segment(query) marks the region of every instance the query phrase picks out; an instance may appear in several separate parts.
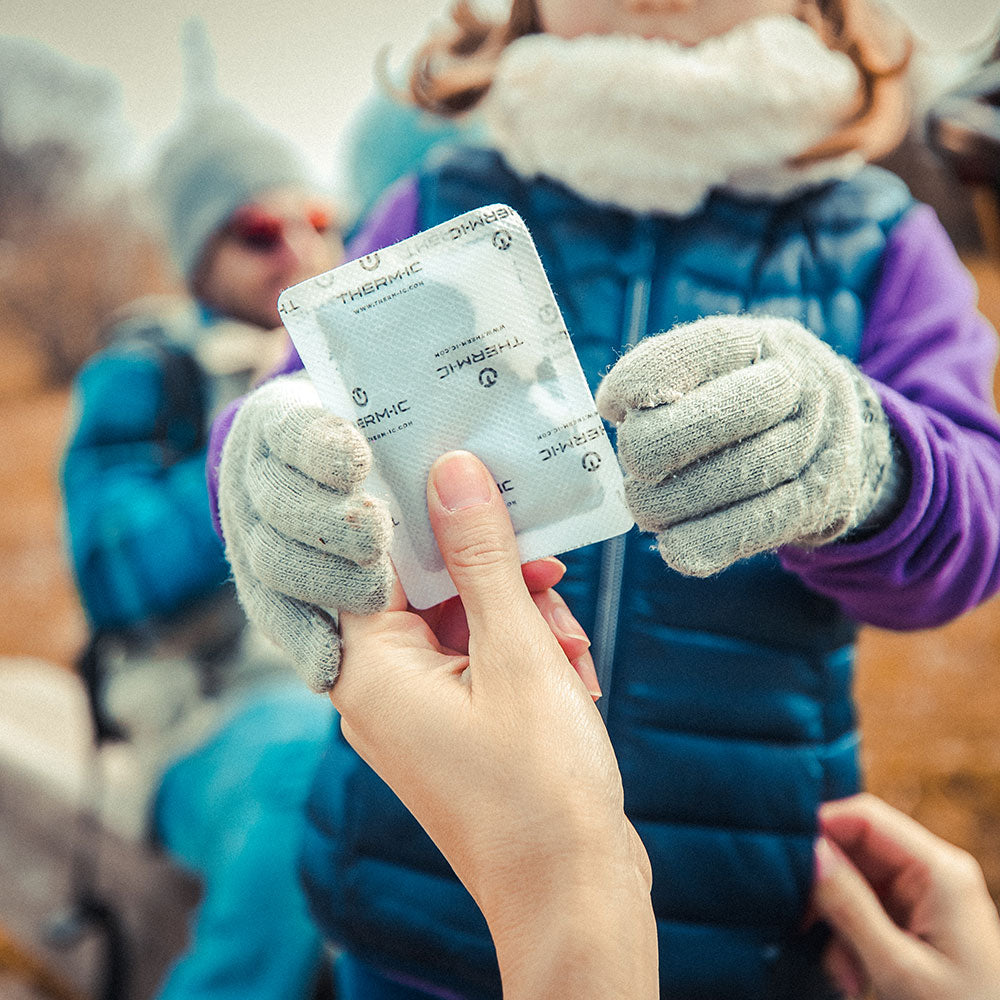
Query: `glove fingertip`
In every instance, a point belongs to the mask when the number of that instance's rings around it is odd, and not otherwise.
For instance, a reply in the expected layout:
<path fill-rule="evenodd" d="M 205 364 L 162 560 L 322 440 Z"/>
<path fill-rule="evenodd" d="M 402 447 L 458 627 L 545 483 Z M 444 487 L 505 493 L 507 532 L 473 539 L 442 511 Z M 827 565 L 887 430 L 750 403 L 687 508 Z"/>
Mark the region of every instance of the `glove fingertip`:
<path fill-rule="evenodd" d="M 318 608 L 307 609 L 309 626 L 304 633 L 298 633 L 294 636 L 273 636 L 274 641 L 281 645 L 292 659 L 297 673 L 311 690 L 319 694 L 330 692 L 340 672 L 341 644 L 338 625 L 334 617 Z"/>
<path fill-rule="evenodd" d="M 710 552 L 694 545 L 678 546 L 669 531 L 657 536 L 658 550 L 664 562 L 672 569 L 685 576 L 702 579 L 717 575 L 736 560 L 721 558 L 718 552 Z"/>
<path fill-rule="evenodd" d="M 613 383 L 608 382 L 609 375 L 599 386 L 595 396 L 595 400 L 598 412 L 603 419 L 616 426 L 621 424 L 625 420 L 626 411 L 616 398 L 613 389 Z"/>
<path fill-rule="evenodd" d="M 339 653 L 335 663 L 319 660 L 312 662 L 297 663 L 298 674 L 301 678 L 314 693 L 321 694 L 328 693 L 334 686 L 339 675 Z"/>
<path fill-rule="evenodd" d="M 344 479 L 352 485 L 356 485 L 365 479 L 371 471 L 372 465 L 372 454 L 370 446 L 367 440 L 358 429 L 347 421 L 343 421 L 338 418 L 337 443 L 344 447 L 344 462 L 341 473 Z"/>
<path fill-rule="evenodd" d="M 235 561 L 233 565 L 239 599 L 249 619 L 268 639 L 285 652 L 299 677 L 315 692 L 324 693 L 332 687 L 339 673 L 341 650 L 339 630 L 336 614 L 284 595 L 262 584 L 242 561 Z"/>

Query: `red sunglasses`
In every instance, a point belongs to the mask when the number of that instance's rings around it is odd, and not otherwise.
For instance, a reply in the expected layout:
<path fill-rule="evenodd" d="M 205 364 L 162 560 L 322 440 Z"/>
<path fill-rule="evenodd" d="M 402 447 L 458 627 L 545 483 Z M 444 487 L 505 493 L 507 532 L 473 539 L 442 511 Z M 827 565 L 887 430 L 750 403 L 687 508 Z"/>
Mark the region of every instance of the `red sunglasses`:
<path fill-rule="evenodd" d="M 232 217 L 225 228 L 224 234 L 247 249 L 258 253 L 271 253 L 277 250 L 285 240 L 286 228 L 295 224 L 293 220 L 286 219 L 253 206 L 248 206 L 238 210 Z M 305 224 L 319 234 L 324 234 L 330 229 L 332 222 L 330 215 L 326 210 L 317 207 L 308 210 L 305 215 Z"/>

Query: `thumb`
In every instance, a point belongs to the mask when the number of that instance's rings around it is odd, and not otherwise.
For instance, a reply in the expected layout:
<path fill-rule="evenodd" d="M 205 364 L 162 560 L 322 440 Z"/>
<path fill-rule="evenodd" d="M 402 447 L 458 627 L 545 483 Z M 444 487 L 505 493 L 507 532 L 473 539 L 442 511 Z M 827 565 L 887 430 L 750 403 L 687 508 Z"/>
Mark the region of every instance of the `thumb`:
<path fill-rule="evenodd" d="M 463 603 L 471 632 L 486 637 L 500 629 L 508 632 L 510 620 L 523 621 L 525 617 L 516 611 L 522 606 L 534 608 L 524 582 L 513 528 L 504 503 L 492 475 L 483 463 L 469 452 L 455 451 L 441 456 L 430 469 L 427 489 L 428 513 L 443 559 Z M 503 612 L 503 622 L 499 621 L 499 609 Z"/>
<path fill-rule="evenodd" d="M 902 976 L 908 979 L 928 970 L 929 956 L 921 942 L 901 930 L 888 915 L 870 884 L 838 847 L 822 836 L 816 843 L 817 876 L 814 899 L 815 909 L 832 927 L 839 938 L 855 953 L 869 978 L 877 987 L 880 982 Z"/>

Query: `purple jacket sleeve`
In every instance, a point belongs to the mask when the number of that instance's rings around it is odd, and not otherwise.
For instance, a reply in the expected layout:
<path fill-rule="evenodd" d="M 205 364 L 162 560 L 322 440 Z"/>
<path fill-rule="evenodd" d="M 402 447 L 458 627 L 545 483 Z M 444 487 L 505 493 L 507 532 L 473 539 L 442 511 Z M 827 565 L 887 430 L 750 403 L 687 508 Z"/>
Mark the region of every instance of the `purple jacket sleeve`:
<path fill-rule="evenodd" d="M 376 251 L 415 234 L 417 230 L 419 199 L 417 181 L 412 176 L 402 179 L 389 189 L 373 210 L 368 220 L 353 239 L 347 249 L 346 260 L 352 260 Z M 218 501 L 219 467 L 223 448 L 236 414 L 245 397 L 241 397 L 225 408 L 215 420 L 211 429 L 206 470 L 213 521 L 216 530 L 222 538 Z M 288 352 L 279 367 L 270 374 L 271 378 L 301 370 L 302 363 L 293 345 L 289 341 Z"/>
<path fill-rule="evenodd" d="M 874 383 L 911 471 L 908 496 L 900 513 L 881 533 L 857 542 L 838 542 L 810 551 L 785 548 L 780 561 L 812 588 L 837 600 L 848 613 L 864 622 L 898 630 L 931 627 L 953 619 L 993 594 L 1000 586 L 1000 424 L 993 397 L 992 376 L 997 354 L 997 335 L 976 308 L 976 289 L 933 211 L 924 205 L 914 208 L 891 232 L 879 285 L 870 310 L 859 357 L 859 367 Z"/>

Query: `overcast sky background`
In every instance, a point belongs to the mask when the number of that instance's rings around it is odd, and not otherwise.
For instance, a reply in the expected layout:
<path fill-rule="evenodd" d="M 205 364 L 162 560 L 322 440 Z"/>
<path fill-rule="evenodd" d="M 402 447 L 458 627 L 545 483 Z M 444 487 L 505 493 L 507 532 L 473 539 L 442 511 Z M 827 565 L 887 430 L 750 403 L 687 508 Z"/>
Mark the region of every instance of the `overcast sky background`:
<path fill-rule="evenodd" d="M 373 65 L 380 47 L 389 44 L 392 64 L 400 66 L 434 21 L 444 16 L 449 0 L 299 0 L 283 4 L 261 0 L 214 0 L 198 5 L 188 0 L 87 0 L 86 4 L 48 0 L 0 0 L 0 34 L 32 37 L 85 64 L 109 69 L 122 83 L 126 115 L 143 150 L 174 121 L 183 90 L 180 45 L 181 24 L 194 13 L 202 16 L 216 52 L 220 88 L 297 142 L 323 183 L 336 185 L 339 176 L 338 139 L 352 112 L 373 86 Z M 918 27 L 928 26 L 950 43 L 983 37 L 984 25 L 997 23 L 998 0 L 884 0 L 914 16 Z M 501 6 L 504 0 L 477 0 L 482 6 Z"/>
<path fill-rule="evenodd" d="M 0 34 L 34 37 L 79 62 L 109 70 L 122 82 L 126 116 L 143 150 L 175 120 L 182 95 L 181 24 L 194 13 L 203 18 L 216 53 L 218 78 L 221 89 L 298 143 L 322 182 L 334 183 L 339 176 L 338 137 L 354 108 L 373 88 L 372 69 L 380 47 L 391 45 L 391 64 L 400 65 L 434 21 L 447 11 L 447 0 L 362 0 L 353 4 L 337 0 L 299 0 L 285 4 L 255 0 L 215 0 L 199 5 L 186 0 L 89 0 L 85 3 L 55 3 L 50 0 L 0 0 Z"/>

